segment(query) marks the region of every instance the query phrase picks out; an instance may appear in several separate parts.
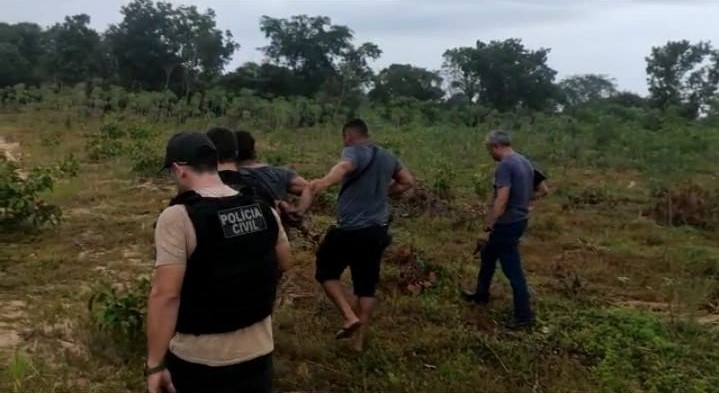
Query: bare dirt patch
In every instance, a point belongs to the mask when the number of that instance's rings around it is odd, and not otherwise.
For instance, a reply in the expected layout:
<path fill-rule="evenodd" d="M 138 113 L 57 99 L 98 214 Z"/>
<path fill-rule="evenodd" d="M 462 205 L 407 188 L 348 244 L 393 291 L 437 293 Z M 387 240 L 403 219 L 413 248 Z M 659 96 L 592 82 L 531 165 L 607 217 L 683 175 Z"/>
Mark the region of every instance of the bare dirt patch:
<path fill-rule="evenodd" d="M 22 320 L 27 316 L 25 310 L 27 305 L 25 301 L 2 297 L 0 300 L 0 331 L 0 359 L 7 360 L 22 342 L 20 332 Z"/>

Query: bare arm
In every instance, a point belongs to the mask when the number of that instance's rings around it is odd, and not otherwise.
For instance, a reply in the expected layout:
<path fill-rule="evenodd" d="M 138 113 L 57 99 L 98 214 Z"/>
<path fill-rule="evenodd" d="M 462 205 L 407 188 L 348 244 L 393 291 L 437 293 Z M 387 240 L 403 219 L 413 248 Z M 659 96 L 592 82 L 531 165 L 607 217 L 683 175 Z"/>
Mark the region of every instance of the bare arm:
<path fill-rule="evenodd" d="M 278 267 L 281 272 L 286 272 L 289 268 L 291 263 L 292 257 L 291 249 L 288 238 L 277 213 L 274 210 L 273 212 L 279 228 L 279 233 L 277 241 L 275 248 L 277 257 Z"/>
<path fill-rule="evenodd" d="M 496 197 L 485 220 L 485 228 L 493 228 L 498 218 L 503 215 L 506 210 L 510 192 L 510 187 L 505 186 L 497 188 L 496 193 Z"/>
<path fill-rule="evenodd" d="M 297 204 L 296 211 L 300 214 L 304 214 L 310 207 L 313 201 L 313 196 L 312 189 L 309 182 L 301 176 L 295 176 L 290 183 L 288 191 L 294 195 L 300 196 Z"/>
<path fill-rule="evenodd" d="M 534 197 L 535 200 L 540 199 L 546 197 L 549 193 L 549 189 L 546 183 L 546 181 L 542 181 L 537 187 L 535 190 Z"/>
<path fill-rule="evenodd" d="M 354 166 L 350 161 L 342 160 L 331 168 L 331 169 L 323 178 L 315 180 L 311 182 L 311 188 L 314 195 L 320 194 L 329 188 L 340 183 L 346 175 L 355 170 Z"/>
<path fill-rule="evenodd" d="M 392 197 L 396 197 L 400 195 L 413 188 L 415 184 L 414 178 L 410 172 L 406 167 L 403 167 L 394 175 L 393 180 L 389 188 L 389 195 Z"/>
<path fill-rule="evenodd" d="M 185 272 L 185 265 L 177 264 L 165 264 L 157 267 L 154 273 L 152 287 L 148 300 L 147 325 L 147 344 L 148 350 L 147 363 L 148 367 L 154 367 L 162 363 L 169 346 L 169 343 L 175 332 L 180 300 L 180 294 Z"/>

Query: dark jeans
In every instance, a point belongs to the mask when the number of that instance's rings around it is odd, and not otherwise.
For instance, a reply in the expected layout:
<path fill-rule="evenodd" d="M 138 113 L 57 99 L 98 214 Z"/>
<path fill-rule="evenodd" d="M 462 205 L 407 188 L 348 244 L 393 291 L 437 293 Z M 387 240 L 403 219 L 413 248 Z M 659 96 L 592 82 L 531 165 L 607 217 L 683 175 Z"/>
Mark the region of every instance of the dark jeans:
<path fill-rule="evenodd" d="M 510 282 L 513 291 L 514 307 L 514 318 L 521 321 L 532 319 L 533 315 L 529 303 L 529 293 L 521 262 L 518 246 L 519 241 L 527 226 L 527 219 L 519 222 L 508 224 L 496 224 L 490 235 L 488 242 L 481 251 L 481 264 L 477 282 L 476 297 L 481 300 L 488 300 L 491 283 L 496 267 L 496 261 L 500 260 L 503 272 Z"/>
<path fill-rule="evenodd" d="M 187 362 L 168 352 L 165 360 L 177 393 L 211 392 L 216 393 L 271 393 L 273 372 L 272 359 L 272 354 L 267 355 L 245 362 L 233 365 L 213 367 Z"/>

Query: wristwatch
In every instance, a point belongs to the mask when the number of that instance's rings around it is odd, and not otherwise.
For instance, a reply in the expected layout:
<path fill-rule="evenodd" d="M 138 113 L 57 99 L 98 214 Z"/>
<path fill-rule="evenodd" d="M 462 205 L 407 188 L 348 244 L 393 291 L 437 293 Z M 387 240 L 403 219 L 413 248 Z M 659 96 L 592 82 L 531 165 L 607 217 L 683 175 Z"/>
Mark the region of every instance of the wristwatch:
<path fill-rule="evenodd" d="M 144 371 L 144 376 L 147 377 L 154 374 L 164 371 L 167 368 L 164 361 L 158 365 L 154 367 L 148 367 L 146 364 Z"/>

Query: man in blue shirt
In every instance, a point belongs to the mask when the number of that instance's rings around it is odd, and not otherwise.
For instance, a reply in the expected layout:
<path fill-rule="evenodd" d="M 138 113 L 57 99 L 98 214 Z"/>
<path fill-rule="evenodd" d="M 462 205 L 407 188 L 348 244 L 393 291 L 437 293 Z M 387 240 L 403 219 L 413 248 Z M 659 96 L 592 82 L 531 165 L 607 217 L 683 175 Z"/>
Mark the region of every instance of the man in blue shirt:
<path fill-rule="evenodd" d="M 475 293 L 464 293 L 465 299 L 481 304 L 488 303 L 490 296 L 490 286 L 496 267 L 496 261 L 500 260 L 502 269 L 512 285 L 514 304 L 514 314 L 512 319 L 507 323 L 507 327 L 512 329 L 530 326 L 534 324 L 534 315 L 530 307 L 529 294 L 518 247 L 520 238 L 526 230 L 531 203 L 535 190 L 535 171 L 529 160 L 512 149 L 510 135 L 506 131 L 494 130 L 487 135 L 485 143 L 489 153 L 498 164 L 494 176 L 494 188 L 491 207 L 485 219 L 484 231 L 479 240 L 481 264 Z"/>

